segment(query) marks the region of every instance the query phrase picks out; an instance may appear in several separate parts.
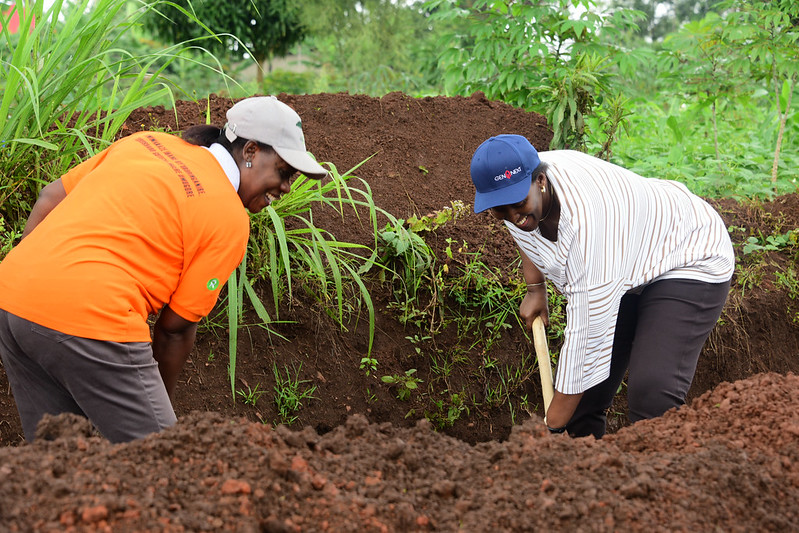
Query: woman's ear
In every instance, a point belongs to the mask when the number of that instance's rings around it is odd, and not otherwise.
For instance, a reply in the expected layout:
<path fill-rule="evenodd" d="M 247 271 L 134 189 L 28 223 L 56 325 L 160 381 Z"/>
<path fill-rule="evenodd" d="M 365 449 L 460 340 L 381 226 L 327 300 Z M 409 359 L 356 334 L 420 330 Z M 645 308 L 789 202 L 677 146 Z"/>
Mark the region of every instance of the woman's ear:
<path fill-rule="evenodd" d="M 535 185 L 539 188 L 546 187 L 548 181 L 545 173 L 544 172 L 540 172 L 534 177 L 534 181 Z"/>
<path fill-rule="evenodd" d="M 249 139 L 245 144 L 242 150 L 242 154 L 245 161 L 252 161 L 259 148 L 256 142 Z"/>

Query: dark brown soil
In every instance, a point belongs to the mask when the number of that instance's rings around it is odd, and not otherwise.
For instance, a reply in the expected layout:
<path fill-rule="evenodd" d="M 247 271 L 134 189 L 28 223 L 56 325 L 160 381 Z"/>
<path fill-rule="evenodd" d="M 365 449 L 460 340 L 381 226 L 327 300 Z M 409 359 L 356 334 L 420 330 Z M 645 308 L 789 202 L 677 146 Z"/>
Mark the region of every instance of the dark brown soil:
<path fill-rule="evenodd" d="M 740 264 L 728 305 L 702 356 L 688 407 L 627 427 L 623 393 L 612 409 L 611 434 L 601 441 L 548 435 L 536 413 L 541 391 L 534 373 L 497 406 L 489 401 L 487 388 L 500 382 L 497 370 L 486 369 L 484 350 L 446 328 L 430 339 L 416 342 L 426 331 L 399 323 L 386 285 L 371 284 L 378 317 L 374 353 L 380 367 L 368 377 L 358 366 L 368 347 L 364 313 L 340 329 L 316 300 L 300 289 L 281 306 L 281 317 L 295 322 L 274 326 L 286 341 L 251 326 L 240 333 L 236 389 L 258 388 L 267 392 L 254 406 L 233 400 L 227 370 L 227 335 L 222 327 L 205 327 L 181 378 L 174 402 L 180 420 L 174 428 L 130 444 L 113 445 L 92 434 L 87 422 L 64 416 L 44 420 L 35 444 L 21 444 L 19 419 L 3 371 L 0 375 L 0 496 L 0 529 L 14 531 L 247 531 L 574 530 L 594 531 L 795 530 L 799 525 L 799 419 L 796 294 L 776 277 L 797 270 L 794 246 L 747 255 L 737 246 Z M 376 204 L 400 218 L 437 211 L 454 200 L 473 203 L 468 167 L 472 150 L 489 135 L 511 132 L 526 135 L 536 146 L 546 146 L 550 135 L 542 118 L 482 97 L 415 99 L 395 92 L 380 99 L 348 94 L 280 96 L 302 115 L 309 149 L 322 161 L 333 162 L 341 172 L 372 156 L 355 174 L 369 183 Z M 425 236 L 443 264 L 447 240 L 483 253 L 480 259 L 512 281 L 517 254 L 509 236 L 486 215 L 470 214 Z M 715 201 L 738 245 L 751 236 L 782 234 L 799 225 L 799 197 L 790 194 L 765 204 Z M 317 387 L 291 427 L 276 425 L 273 366 L 299 370 L 300 378 Z M 158 108 L 136 110 L 126 125 L 126 133 L 153 128 L 172 130 L 205 121 L 205 103 L 179 102 L 177 114 Z M 531 356 L 533 348 L 518 327 L 512 327 L 487 353 L 501 367 Z M 342 219 L 324 210 L 314 211 L 315 223 L 341 240 L 368 242 L 369 234 L 353 217 Z M 463 393 L 469 408 L 449 427 L 433 409 L 442 391 Z M 423 383 L 407 402 L 379 378 L 413 368 Z M 463 357 L 446 380 L 432 368 L 434 357 L 457 352 Z M 228 100 L 211 98 L 212 122 L 222 124 Z M 257 287 L 269 302 L 268 289 Z"/>

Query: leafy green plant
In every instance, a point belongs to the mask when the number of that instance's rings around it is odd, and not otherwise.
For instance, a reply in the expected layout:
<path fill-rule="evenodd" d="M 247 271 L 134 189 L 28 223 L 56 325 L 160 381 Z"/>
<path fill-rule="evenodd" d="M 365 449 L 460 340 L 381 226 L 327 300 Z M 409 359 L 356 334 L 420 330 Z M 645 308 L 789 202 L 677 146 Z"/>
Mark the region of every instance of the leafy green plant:
<path fill-rule="evenodd" d="M 290 425 L 296 421 L 298 417 L 297 412 L 303 407 L 303 402 L 314 398 L 313 394 L 316 390 L 316 385 L 307 385 L 311 380 L 303 380 L 299 377 L 302 367 L 301 363 L 295 368 L 293 374 L 288 367 L 284 367 L 285 372 L 285 376 L 280 372 L 276 364 L 277 363 L 273 363 L 273 371 L 276 382 L 274 387 L 276 404 L 281 423 L 286 425 Z"/>
<path fill-rule="evenodd" d="M 365 373 L 368 377 L 373 372 L 375 372 L 377 368 L 379 363 L 377 359 L 369 356 L 364 356 L 366 357 L 361 358 L 359 367 L 361 370 L 365 370 Z"/>
<path fill-rule="evenodd" d="M 793 94 L 799 80 L 799 32 L 796 21 L 799 16 L 799 4 L 792 0 L 777 0 L 765 2 L 749 0 L 737 1 L 726 0 L 718 6 L 729 10 L 727 33 L 730 43 L 741 51 L 732 57 L 733 66 L 747 74 L 764 81 L 774 105 L 772 112 L 776 119 L 777 131 L 773 141 L 773 153 L 771 173 L 771 185 L 776 194 L 781 150 L 790 113 Z"/>
<path fill-rule="evenodd" d="M 626 9 L 618 9 L 611 13 L 603 13 L 594 0 L 558 0 L 547 2 L 529 2 L 476 0 L 469 9 L 463 9 L 448 0 L 429 0 L 424 5 L 433 13 L 432 18 L 450 25 L 454 29 L 442 38 L 439 44 L 439 63 L 444 71 L 444 87 L 448 94 L 468 95 L 480 90 L 490 99 L 500 99 L 506 103 L 545 114 L 555 134 L 550 148 L 582 146 L 585 117 L 610 88 L 609 78 L 615 74 L 608 69 L 612 58 L 624 55 L 615 38 L 635 25 L 644 14 Z"/>
<path fill-rule="evenodd" d="M 397 386 L 397 398 L 403 401 L 407 401 L 414 390 L 418 389 L 418 384 L 422 382 L 422 380 L 414 376 L 417 370 L 415 369 L 409 369 L 402 375 L 397 374 L 384 376 L 380 379 L 385 383 Z"/>
<path fill-rule="evenodd" d="M 777 251 L 787 247 L 796 246 L 799 239 L 799 230 L 795 229 L 778 235 L 758 236 L 749 236 L 743 246 L 743 254 L 750 254 L 759 251 Z"/>
<path fill-rule="evenodd" d="M 404 219 L 398 219 L 388 225 L 378 234 L 379 240 L 379 261 L 397 273 L 397 278 L 402 285 L 402 290 L 406 295 L 408 299 L 415 299 L 426 275 L 430 275 L 430 271 L 435 259 L 434 254 L 422 237 L 414 231 L 406 229 Z"/>
<path fill-rule="evenodd" d="M 292 278 L 302 277 L 308 286 L 316 287 L 319 301 L 335 309 L 334 317 L 343 328 L 348 298 L 357 298 L 367 308 L 369 317 L 369 346 L 367 355 L 371 352 L 374 335 L 374 310 L 371 297 L 361 276 L 373 266 L 375 254 L 370 247 L 360 244 L 338 241 L 331 232 L 314 225 L 312 208 L 334 209 L 343 219 L 346 207 L 352 210 L 347 215 L 360 219 L 360 209 L 365 210 L 369 226 L 376 232 L 377 213 L 385 213 L 374 204 L 368 184 L 351 174 L 362 163 L 341 175 L 334 165 L 327 163 L 330 178 L 322 181 L 311 180 L 301 175 L 293 182 L 291 191 L 258 214 L 252 216 L 253 227 L 251 233 L 249 253 L 254 277 L 270 280 L 273 298 L 275 317 L 279 318 L 279 300 L 285 292 L 291 300 L 293 288 Z M 350 180 L 360 182 L 360 188 L 350 184 Z M 347 289 L 351 288 L 356 296 L 348 296 Z"/>
<path fill-rule="evenodd" d="M 444 429 L 450 427 L 464 415 L 469 416 L 470 410 L 464 399 L 465 394 L 463 392 L 459 393 L 452 393 L 443 390 L 442 394 L 447 395 L 447 399 L 439 399 L 434 401 L 434 410 L 425 412 L 425 417 L 439 429 Z"/>
<path fill-rule="evenodd" d="M 531 94 L 541 105 L 540 109 L 553 129 L 553 137 L 549 147 L 553 149 L 569 148 L 574 149 L 585 149 L 586 124 L 585 117 L 592 113 L 598 94 L 609 92 L 608 79 L 609 58 L 594 54 L 582 54 L 576 58 L 576 61 L 554 67 L 541 77 L 539 84 L 532 89 Z"/>

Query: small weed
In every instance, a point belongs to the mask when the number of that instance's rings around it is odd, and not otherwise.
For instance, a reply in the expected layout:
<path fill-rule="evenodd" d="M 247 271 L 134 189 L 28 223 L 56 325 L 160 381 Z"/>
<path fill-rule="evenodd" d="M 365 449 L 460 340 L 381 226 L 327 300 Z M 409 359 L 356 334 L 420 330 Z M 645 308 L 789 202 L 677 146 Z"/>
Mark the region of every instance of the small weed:
<path fill-rule="evenodd" d="M 438 428 L 442 429 L 453 426 L 456 421 L 460 419 L 463 414 L 469 415 L 470 411 L 463 398 L 463 393 L 450 393 L 448 400 L 450 401 L 440 400 L 434 401 L 435 411 L 425 413 L 425 417 Z M 442 394 L 446 394 L 449 392 L 444 390 Z"/>
<path fill-rule="evenodd" d="M 735 269 L 736 275 L 736 283 L 741 287 L 741 296 L 743 296 L 746 291 L 761 284 L 763 276 L 762 266 L 758 264 L 745 266 L 737 262 Z"/>
<path fill-rule="evenodd" d="M 397 398 L 403 401 L 407 401 L 410 397 L 412 391 L 417 389 L 422 380 L 412 375 L 418 370 L 414 369 L 409 369 L 402 375 L 395 374 L 390 376 L 384 376 L 381 378 L 383 382 L 392 385 L 398 385 Z"/>
<path fill-rule="evenodd" d="M 259 384 L 255 384 L 257 385 L 252 389 L 246 384 L 246 391 L 243 389 L 238 389 L 237 394 L 242 400 L 245 405 L 255 406 L 258 400 L 262 395 L 263 391 L 259 390 Z"/>
<path fill-rule="evenodd" d="M 787 292 L 787 296 L 792 300 L 796 300 L 799 295 L 799 280 L 797 277 L 796 273 L 792 267 L 790 267 L 784 272 L 775 272 L 777 287 L 785 289 Z M 799 314 L 793 309 L 793 305 L 789 305 L 787 311 L 793 323 L 799 323 Z"/>
<path fill-rule="evenodd" d="M 784 288 L 787 290 L 789 298 L 793 300 L 799 296 L 799 280 L 797 277 L 796 273 L 792 267 L 788 267 L 787 271 L 783 272 L 775 272 L 777 286 Z"/>
<path fill-rule="evenodd" d="M 361 370 L 365 370 L 365 375 L 368 376 L 377 369 L 378 365 L 377 359 L 368 356 L 361 358 L 359 367 Z"/>
<path fill-rule="evenodd" d="M 469 361 L 468 357 L 460 350 L 456 348 L 452 353 L 435 353 L 430 355 L 430 363 L 432 372 L 437 375 L 446 380 L 452 373 L 456 364 L 468 363 Z"/>
<path fill-rule="evenodd" d="M 486 353 L 483 353 L 483 359 L 482 363 L 484 369 L 488 370 L 497 368 L 498 364 L 497 360 Z"/>
<path fill-rule="evenodd" d="M 405 338 L 411 342 L 414 346 L 415 351 L 417 355 L 421 355 L 422 351 L 420 344 L 431 339 L 431 336 L 423 336 L 416 334 L 412 336 L 406 336 Z"/>
<path fill-rule="evenodd" d="M 276 394 L 275 401 L 281 421 L 284 425 L 289 425 L 295 422 L 298 418 L 297 413 L 303 405 L 302 401 L 313 399 L 313 394 L 316 390 L 316 386 L 302 386 L 311 382 L 308 380 L 300 380 L 299 375 L 302 365 L 295 369 L 293 376 L 287 367 L 284 367 L 285 373 L 285 378 L 279 371 L 276 364 L 273 363 L 273 370 L 276 381 L 274 389 Z"/>
<path fill-rule="evenodd" d="M 373 404 L 377 402 L 377 395 L 371 391 L 369 387 L 368 386 L 366 390 L 367 396 L 367 403 L 372 404 Z"/>
<path fill-rule="evenodd" d="M 440 210 L 432 212 L 420 217 L 413 215 L 408 218 L 405 223 L 409 230 L 416 233 L 435 230 L 447 223 L 455 221 L 468 213 L 468 206 L 459 200 L 451 201 L 451 206 L 446 206 Z"/>

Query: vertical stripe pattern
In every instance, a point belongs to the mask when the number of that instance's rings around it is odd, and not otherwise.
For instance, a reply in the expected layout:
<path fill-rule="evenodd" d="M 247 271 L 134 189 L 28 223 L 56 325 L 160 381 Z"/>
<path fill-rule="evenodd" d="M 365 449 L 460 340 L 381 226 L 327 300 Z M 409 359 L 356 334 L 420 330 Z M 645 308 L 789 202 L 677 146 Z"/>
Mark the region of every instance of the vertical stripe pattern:
<path fill-rule="evenodd" d="M 677 182 L 642 177 L 630 171 L 580 152 L 563 150 L 539 153 L 541 160 L 549 165 L 548 178 L 561 204 L 557 241 L 553 243 L 542 236 L 539 230 L 523 232 L 510 223 L 505 222 L 519 247 L 567 299 L 567 325 L 556 376 L 556 390 L 568 394 L 580 393 L 606 379 L 609 375 L 612 344 L 620 300 L 625 293 L 661 279 L 678 278 L 720 283 L 730 279 L 734 269 L 734 253 L 727 230 L 720 216 L 710 205 Z"/>

